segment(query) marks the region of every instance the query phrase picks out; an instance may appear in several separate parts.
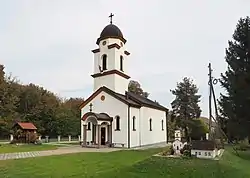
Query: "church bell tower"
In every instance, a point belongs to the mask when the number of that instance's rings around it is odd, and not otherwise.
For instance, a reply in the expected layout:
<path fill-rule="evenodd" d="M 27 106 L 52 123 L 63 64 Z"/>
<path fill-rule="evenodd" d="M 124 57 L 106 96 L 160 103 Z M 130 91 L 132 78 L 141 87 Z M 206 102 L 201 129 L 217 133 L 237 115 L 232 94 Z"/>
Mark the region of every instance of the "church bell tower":
<path fill-rule="evenodd" d="M 131 54 L 125 49 L 126 40 L 123 36 L 122 32 L 117 26 L 113 24 L 112 19 L 113 15 L 111 12 L 110 19 L 110 24 L 105 27 L 102 31 L 99 38 L 98 38 L 96 43 L 98 46 L 98 48 L 91 51 L 94 53 L 94 74 L 90 76 L 94 77 L 94 92 L 100 88 L 100 87 L 104 86 L 112 90 L 117 93 L 124 94 L 128 89 L 128 79 L 130 78 L 127 74 L 127 57 Z"/>

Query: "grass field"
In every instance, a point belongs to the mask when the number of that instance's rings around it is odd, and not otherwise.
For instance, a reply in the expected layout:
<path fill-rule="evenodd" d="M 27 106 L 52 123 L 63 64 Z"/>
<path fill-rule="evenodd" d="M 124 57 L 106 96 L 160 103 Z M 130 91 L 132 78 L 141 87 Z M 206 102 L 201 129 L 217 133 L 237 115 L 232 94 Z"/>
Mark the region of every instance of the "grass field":
<path fill-rule="evenodd" d="M 13 160 L 0 161 L 0 177 L 17 178 L 45 178 L 50 177 L 54 178 L 73 177 L 77 178 L 84 177 L 93 177 L 112 178 L 116 177 L 123 178 L 154 178 L 158 177 L 171 178 L 250 178 L 250 152 L 240 153 L 241 157 L 238 157 L 233 154 L 230 148 L 224 152 L 223 157 L 218 161 L 193 159 L 176 159 L 151 157 L 151 155 L 160 151 L 160 149 L 155 149 L 135 151 L 122 151 L 107 153 L 84 153 L 55 156 Z"/>
<path fill-rule="evenodd" d="M 57 147 L 58 146 L 45 144 L 41 145 L 32 145 L 34 144 L 27 145 L 23 145 L 7 144 L 3 144 L 1 145 L 0 146 L 0 154 L 2 153 L 6 153 L 21 152 L 36 151 L 49 150 L 53 150 L 57 148 Z"/>

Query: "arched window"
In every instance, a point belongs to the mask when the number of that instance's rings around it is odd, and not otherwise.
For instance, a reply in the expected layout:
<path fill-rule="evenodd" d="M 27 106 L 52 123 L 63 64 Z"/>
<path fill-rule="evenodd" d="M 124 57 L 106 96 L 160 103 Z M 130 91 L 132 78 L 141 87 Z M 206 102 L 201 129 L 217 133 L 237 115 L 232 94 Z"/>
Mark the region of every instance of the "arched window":
<path fill-rule="evenodd" d="M 162 131 L 164 131 L 164 121 L 162 119 L 161 123 L 162 127 Z"/>
<path fill-rule="evenodd" d="M 107 55 L 105 53 L 102 57 L 102 70 L 107 70 Z"/>
<path fill-rule="evenodd" d="M 118 116 L 116 116 L 116 130 L 119 131 L 120 131 L 120 117 Z"/>
<path fill-rule="evenodd" d="M 152 119 L 150 117 L 149 121 L 149 125 L 150 129 L 148 130 L 152 131 Z"/>
<path fill-rule="evenodd" d="M 135 125 L 136 117 L 134 115 L 132 120 L 133 124 L 132 122 L 133 126 L 133 131 L 136 131 Z"/>
<path fill-rule="evenodd" d="M 120 56 L 120 70 L 123 71 L 123 56 Z"/>
<path fill-rule="evenodd" d="M 87 130 L 91 130 L 91 122 L 88 122 L 87 126 Z"/>

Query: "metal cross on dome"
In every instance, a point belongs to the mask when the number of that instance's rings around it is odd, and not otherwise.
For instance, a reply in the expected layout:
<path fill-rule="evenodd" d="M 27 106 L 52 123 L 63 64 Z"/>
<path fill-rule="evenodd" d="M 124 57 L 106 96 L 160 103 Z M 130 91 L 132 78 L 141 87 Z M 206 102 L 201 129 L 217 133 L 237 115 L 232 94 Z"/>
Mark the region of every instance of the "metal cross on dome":
<path fill-rule="evenodd" d="M 114 14 L 111 13 L 109 17 L 110 19 L 110 24 L 112 24 L 112 19 L 114 15 Z"/>
<path fill-rule="evenodd" d="M 91 102 L 89 106 L 90 108 L 90 112 L 92 112 L 92 110 L 93 104 Z"/>

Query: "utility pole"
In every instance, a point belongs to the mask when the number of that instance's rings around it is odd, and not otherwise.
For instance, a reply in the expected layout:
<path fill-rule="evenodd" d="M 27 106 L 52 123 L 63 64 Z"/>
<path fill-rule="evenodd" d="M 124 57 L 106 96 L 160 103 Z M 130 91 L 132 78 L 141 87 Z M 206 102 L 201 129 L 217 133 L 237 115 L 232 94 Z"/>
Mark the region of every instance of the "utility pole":
<path fill-rule="evenodd" d="M 208 67 L 209 69 L 209 83 L 208 81 L 209 89 L 209 140 L 211 140 L 212 132 L 212 128 L 211 130 L 212 124 L 212 118 L 215 123 L 216 123 L 218 128 L 217 128 L 220 132 L 221 142 L 223 146 L 223 137 L 227 138 L 227 136 L 222 129 L 219 120 L 219 116 L 218 112 L 216 96 L 215 97 L 214 87 L 212 87 L 218 83 L 218 79 L 214 78 L 212 75 L 212 69 L 211 64 L 210 62 Z M 212 110 L 212 99 L 214 103 L 214 107 L 215 117 L 213 117 Z"/>
<path fill-rule="evenodd" d="M 212 73 L 211 64 L 210 62 L 208 67 L 209 69 L 209 75 L 208 73 L 209 79 L 209 83 L 208 81 L 209 87 L 209 141 L 211 138 L 211 134 L 212 118 L 212 85 L 211 87 L 212 83 Z"/>
<path fill-rule="evenodd" d="M 219 115 L 218 113 L 217 104 L 216 100 L 217 101 L 215 96 L 214 87 L 212 87 L 218 83 L 218 79 L 214 78 L 212 75 L 212 70 L 213 72 L 211 65 L 211 64 L 210 62 L 208 66 L 209 70 L 209 75 L 208 73 L 209 79 L 209 83 L 208 81 L 209 89 L 209 140 L 211 140 L 212 134 L 212 119 L 217 123 L 217 127 L 220 127 L 218 120 Z M 214 103 L 215 117 L 213 117 L 212 110 L 212 99 Z M 224 131 L 223 134 L 224 136 Z"/>
<path fill-rule="evenodd" d="M 209 137 L 211 137 L 212 133 L 211 135 L 212 129 L 211 131 L 212 123 L 212 118 L 216 124 L 216 126 L 219 132 L 220 132 L 220 136 L 222 147 L 224 147 L 224 142 L 223 138 L 226 138 L 228 141 L 228 138 L 225 132 L 222 130 L 221 125 L 219 121 L 219 116 L 218 112 L 216 99 L 214 89 L 214 87 L 212 87 L 218 83 L 218 79 L 214 78 L 213 79 L 212 73 L 213 69 L 212 71 L 211 63 L 210 62 L 208 67 L 209 69 L 209 83 L 208 81 L 209 89 Z M 212 110 L 212 99 L 214 102 L 215 117 L 213 117 Z M 233 146 L 236 153 L 238 155 L 237 149 Z M 209 138 L 210 140 L 212 139 L 210 138 Z"/>

